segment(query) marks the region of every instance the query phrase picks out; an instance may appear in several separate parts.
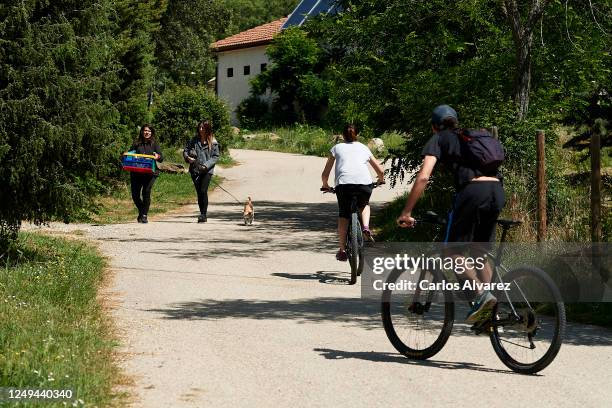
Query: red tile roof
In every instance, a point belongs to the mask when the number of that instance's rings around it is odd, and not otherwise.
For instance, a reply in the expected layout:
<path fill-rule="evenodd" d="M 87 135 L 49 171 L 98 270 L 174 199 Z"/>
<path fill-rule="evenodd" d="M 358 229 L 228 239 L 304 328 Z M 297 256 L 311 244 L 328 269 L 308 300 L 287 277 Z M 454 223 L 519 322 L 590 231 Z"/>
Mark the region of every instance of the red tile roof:
<path fill-rule="evenodd" d="M 210 48 L 216 52 L 245 48 L 269 44 L 273 37 L 280 32 L 282 26 L 287 19 L 286 17 L 248 30 L 247 30 L 211 44 Z"/>

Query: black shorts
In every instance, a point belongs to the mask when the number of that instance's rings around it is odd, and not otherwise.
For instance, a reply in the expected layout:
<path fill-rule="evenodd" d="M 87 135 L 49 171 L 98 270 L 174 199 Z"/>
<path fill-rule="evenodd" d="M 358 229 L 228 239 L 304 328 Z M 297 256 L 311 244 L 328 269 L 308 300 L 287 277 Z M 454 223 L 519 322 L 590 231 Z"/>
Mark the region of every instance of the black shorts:
<path fill-rule="evenodd" d="M 357 205 L 359 209 L 363 208 L 370 203 L 369 202 L 372 192 L 372 185 L 348 184 L 342 184 L 335 187 L 336 195 L 338 201 L 339 211 L 339 217 L 343 218 L 350 219 L 351 215 L 351 205 L 353 197 L 357 197 Z"/>
<path fill-rule="evenodd" d="M 505 203 L 505 197 L 502 183 L 497 181 L 472 181 L 456 194 L 452 212 L 449 233 L 447 238 L 448 242 L 495 242 L 496 221 Z"/>

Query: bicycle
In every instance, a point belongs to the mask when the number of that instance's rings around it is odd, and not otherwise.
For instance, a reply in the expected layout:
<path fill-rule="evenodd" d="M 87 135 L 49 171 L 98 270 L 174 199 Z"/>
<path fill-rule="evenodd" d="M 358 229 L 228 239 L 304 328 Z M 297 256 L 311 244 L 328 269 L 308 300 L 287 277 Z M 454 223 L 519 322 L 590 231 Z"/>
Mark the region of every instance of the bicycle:
<path fill-rule="evenodd" d="M 554 360 L 562 344 L 566 323 L 565 309 L 560 292 L 552 280 L 543 270 L 530 266 L 519 266 L 510 270 L 501 263 L 507 234 L 511 227 L 519 225 L 520 221 L 500 219 L 496 222 L 502 227 L 502 236 L 495 255 L 490 251 L 486 251 L 487 259 L 493 260 L 493 276 L 491 282 L 506 284 L 511 290 L 501 290 L 494 293 L 498 300 L 489 317 L 475 324 L 471 329 L 475 334 L 488 334 L 495 353 L 508 368 L 520 374 L 534 374 L 545 368 Z M 455 304 L 452 290 L 436 291 L 434 285 L 431 290 L 416 290 L 410 294 L 400 294 L 388 289 L 383 291 L 382 304 L 382 319 L 386 335 L 397 350 L 408 358 L 424 360 L 434 356 L 443 348 L 451 334 L 454 324 Z M 425 280 L 436 283 L 446 279 L 440 269 L 420 270 L 418 282 Z M 447 226 L 446 220 L 430 211 L 425 217 L 416 222 Z M 544 289 L 547 296 L 544 302 L 528 301 L 531 288 L 536 289 L 540 295 Z M 395 282 L 405 271 L 394 270 L 386 282 Z M 539 287 L 533 287 L 532 279 Z M 408 324 L 403 328 L 406 319 Z M 442 302 L 436 301 L 442 297 Z"/>
<path fill-rule="evenodd" d="M 347 255 L 351 270 L 351 277 L 349 283 L 351 285 L 355 284 L 358 276 L 360 276 L 363 270 L 364 264 L 364 243 L 362 229 L 357 202 L 357 197 L 353 195 L 351 203 L 351 217 L 349 220 L 349 226 L 347 231 L 346 246 Z M 321 188 L 320 192 L 336 194 L 335 187 L 330 187 L 329 189 Z M 385 183 L 375 182 L 369 185 L 374 189 Z"/>

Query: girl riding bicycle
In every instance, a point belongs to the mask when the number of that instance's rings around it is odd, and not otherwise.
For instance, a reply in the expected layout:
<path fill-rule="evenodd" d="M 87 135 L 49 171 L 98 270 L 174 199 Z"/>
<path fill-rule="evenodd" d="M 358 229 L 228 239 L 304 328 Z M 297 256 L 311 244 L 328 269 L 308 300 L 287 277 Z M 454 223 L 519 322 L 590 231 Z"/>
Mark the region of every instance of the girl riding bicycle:
<path fill-rule="evenodd" d="M 351 204 L 353 197 L 356 197 L 363 227 L 363 234 L 372 241 L 372 234 L 369 228 L 370 211 L 369 200 L 372 193 L 372 179 L 367 165 L 370 164 L 377 174 L 379 184 L 384 182 L 384 170 L 373 155 L 368 147 L 358 141 L 358 130 L 354 124 L 347 124 L 343 131 L 344 143 L 336 144 L 331 150 L 322 174 L 322 189 L 330 189 L 328 179 L 335 161 L 335 189 L 339 207 L 338 226 L 339 249 L 336 255 L 336 259 L 343 262 L 347 261 L 346 244 L 346 239 L 351 211 Z"/>

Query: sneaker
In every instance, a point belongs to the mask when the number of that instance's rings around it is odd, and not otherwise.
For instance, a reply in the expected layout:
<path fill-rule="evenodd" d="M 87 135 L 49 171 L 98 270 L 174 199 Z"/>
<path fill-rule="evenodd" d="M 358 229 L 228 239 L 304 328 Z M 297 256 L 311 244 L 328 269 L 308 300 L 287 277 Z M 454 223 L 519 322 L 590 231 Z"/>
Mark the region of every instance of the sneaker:
<path fill-rule="evenodd" d="M 137 223 L 142 223 L 142 215 L 138 215 L 137 219 Z"/>
<path fill-rule="evenodd" d="M 345 262 L 349 259 L 348 258 L 346 251 L 342 250 L 339 250 L 336 255 L 336 258 L 338 261 Z"/>
<path fill-rule="evenodd" d="M 369 228 L 370 227 L 363 227 L 362 231 L 363 235 L 367 240 L 371 242 L 375 242 L 374 239 L 373 234 Z"/>
<path fill-rule="evenodd" d="M 482 320 L 490 316 L 490 311 L 495 304 L 496 304 L 497 300 L 489 291 L 486 291 L 481 294 L 477 296 L 473 302 L 473 306 L 466 317 L 466 321 L 469 323 L 474 323 Z"/>
<path fill-rule="evenodd" d="M 205 215 L 201 214 L 202 215 L 198 216 L 198 223 L 203 223 L 207 222 L 207 217 Z"/>
<path fill-rule="evenodd" d="M 144 224 L 148 223 L 147 215 L 145 214 L 144 213 L 141 217 L 141 221 L 140 222 Z"/>

